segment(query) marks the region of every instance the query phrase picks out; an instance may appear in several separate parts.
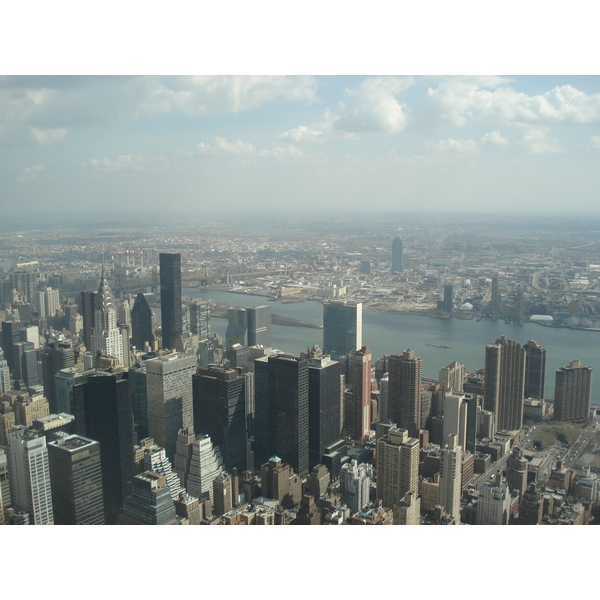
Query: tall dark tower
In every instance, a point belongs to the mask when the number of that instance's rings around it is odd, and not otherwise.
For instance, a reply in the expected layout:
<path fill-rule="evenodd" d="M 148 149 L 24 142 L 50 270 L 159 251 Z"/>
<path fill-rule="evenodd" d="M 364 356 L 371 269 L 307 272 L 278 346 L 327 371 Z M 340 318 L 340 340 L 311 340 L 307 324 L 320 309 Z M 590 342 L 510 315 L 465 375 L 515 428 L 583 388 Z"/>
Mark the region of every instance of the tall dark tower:
<path fill-rule="evenodd" d="M 235 467 L 240 471 L 252 469 L 252 462 L 249 455 L 248 424 L 246 395 L 248 386 L 253 383 L 249 377 L 233 369 L 215 365 L 200 368 L 192 377 L 194 428 L 196 433 L 209 435 L 213 443 L 219 446 L 224 463 L 228 471 Z"/>
<path fill-rule="evenodd" d="M 100 448 L 105 520 L 107 524 L 115 524 L 117 515 L 121 509 L 123 500 L 129 490 L 134 473 L 133 449 L 134 443 L 134 429 L 132 405 L 128 382 L 128 373 L 122 369 L 110 373 L 101 371 L 89 376 L 84 388 L 86 410 L 87 436 L 100 443 Z"/>
<path fill-rule="evenodd" d="M 154 336 L 152 324 L 152 312 L 143 293 L 139 292 L 135 300 L 134 305 L 131 311 L 131 319 L 132 333 L 131 344 L 139 350 L 143 350 L 145 341 L 151 345 L 154 340 Z"/>
<path fill-rule="evenodd" d="M 58 413 L 55 375 L 61 370 L 75 366 L 75 352 L 73 347 L 68 343 L 54 342 L 50 342 L 46 348 L 40 350 L 41 357 L 44 393 L 48 400 L 51 413 Z"/>
<path fill-rule="evenodd" d="M 247 315 L 247 324 L 248 346 L 261 345 L 267 347 L 271 346 L 271 306 L 246 307 Z"/>
<path fill-rule="evenodd" d="M 272 452 L 278 456 L 298 473 L 300 477 L 307 477 L 309 468 L 308 449 L 308 360 L 292 355 L 275 355 L 268 358 L 269 421 L 272 446 Z"/>
<path fill-rule="evenodd" d="M 95 306 L 95 301 L 97 292 L 88 290 L 89 291 L 82 291 L 80 298 L 80 312 L 83 318 L 83 326 L 84 344 L 87 350 L 91 351 L 91 337 L 95 322 L 94 318 Z"/>
<path fill-rule="evenodd" d="M 546 364 L 546 349 L 542 348 L 537 341 L 529 340 L 524 346 L 526 357 L 525 386 L 525 398 L 529 398 L 544 399 L 545 368 Z"/>
<path fill-rule="evenodd" d="M 161 303 L 162 335 L 162 344 L 163 348 L 175 349 L 182 334 L 182 308 L 181 285 L 181 254 L 168 254 L 160 253 L 159 257 L 160 271 Z"/>
<path fill-rule="evenodd" d="M 393 239 L 392 246 L 392 273 L 399 273 L 403 271 L 403 243 L 402 239 L 398 235 Z"/>
<path fill-rule="evenodd" d="M 521 429 L 523 422 L 525 373 L 525 350 L 519 343 L 502 336 L 494 343 L 486 346 L 485 363 L 484 398 L 484 409 L 495 413 L 494 422 L 496 431 Z"/>
<path fill-rule="evenodd" d="M 401 354 L 390 355 L 388 364 L 389 374 L 388 401 L 388 417 L 402 429 L 407 429 L 411 438 L 418 438 L 419 434 L 421 418 L 421 388 L 422 366 L 421 358 L 415 356 L 413 351 L 407 350 Z"/>
<path fill-rule="evenodd" d="M 341 425 L 341 372 L 340 363 L 332 360 L 327 355 L 310 359 L 308 368 L 309 386 L 309 469 L 320 463 L 327 447 L 340 439 Z"/>
<path fill-rule="evenodd" d="M 344 301 L 328 301 L 323 303 L 323 346 L 326 353 L 331 355 L 332 359 L 336 360 L 345 355 L 362 348 L 362 302 Z"/>
<path fill-rule="evenodd" d="M 101 525 L 105 524 L 100 456 L 100 444 L 96 441 L 77 435 L 71 435 L 64 437 L 60 437 L 48 444 L 48 449 L 54 517 L 54 524 L 59 525 Z"/>

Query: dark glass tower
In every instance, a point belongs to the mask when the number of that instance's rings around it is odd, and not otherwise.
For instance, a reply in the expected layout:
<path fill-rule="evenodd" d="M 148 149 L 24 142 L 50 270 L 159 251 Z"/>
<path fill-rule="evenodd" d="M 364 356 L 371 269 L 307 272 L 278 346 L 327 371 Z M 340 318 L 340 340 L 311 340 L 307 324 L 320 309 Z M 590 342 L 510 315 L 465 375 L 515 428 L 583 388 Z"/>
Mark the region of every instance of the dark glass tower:
<path fill-rule="evenodd" d="M 161 305 L 162 335 L 162 345 L 164 348 L 175 349 L 178 341 L 182 334 L 182 309 L 181 286 L 181 254 L 166 254 L 162 253 L 159 255 L 160 269 Z"/>
<path fill-rule="evenodd" d="M 55 525 L 101 525 L 105 524 L 100 459 L 100 443 L 77 435 L 71 435 L 66 437 L 62 437 L 48 444 L 48 451 Z"/>
<path fill-rule="evenodd" d="M 151 345 L 154 340 L 154 336 L 152 324 L 152 312 L 143 293 L 139 292 L 135 300 L 134 305 L 131 311 L 131 321 L 132 333 L 131 344 L 139 350 L 143 350 L 145 341 Z"/>
<path fill-rule="evenodd" d="M 149 471 L 133 477 L 131 492 L 124 501 L 123 512 L 119 519 L 119 524 L 140 525 L 167 525 L 176 524 L 177 519 L 174 501 L 171 497 L 169 488 L 165 476 Z"/>
<path fill-rule="evenodd" d="M 196 433 L 209 435 L 214 445 L 219 446 L 224 463 L 228 471 L 234 468 L 241 472 L 252 468 L 252 463 L 248 459 L 248 451 L 249 447 L 247 425 L 246 393 L 247 377 L 238 372 L 238 370 L 215 365 L 199 368 L 198 373 L 192 375 L 194 429 Z"/>
<path fill-rule="evenodd" d="M 526 357 L 525 384 L 525 398 L 531 398 L 544 399 L 544 390 L 546 359 L 546 349 L 542 348 L 537 341 L 531 340 L 524 345 Z"/>
<path fill-rule="evenodd" d="M 362 345 L 362 302 L 333 301 L 323 303 L 323 343 L 324 351 L 331 355 L 332 359 L 336 360 L 350 352 L 358 350 Z"/>
<path fill-rule="evenodd" d="M 121 509 L 123 500 L 129 489 L 134 473 L 133 451 L 134 441 L 133 414 L 129 389 L 127 372 L 122 370 L 111 372 L 100 372 L 89 376 L 84 388 L 86 411 L 86 428 L 88 437 L 99 442 L 100 444 L 105 519 L 107 524 L 114 524 L 118 513 Z"/>
<path fill-rule="evenodd" d="M 87 350 L 91 350 L 91 337 L 95 322 L 95 301 L 97 292 L 88 290 L 89 291 L 82 291 L 80 297 L 80 310 L 83 320 L 84 344 Z"/>
<path fill-rule="evenodd" d="M 398 235 L 393 239 L 392 246 L 392 273 L 398 273 L 403 271 L 403 243 L 402 239 Z"/>
<path fill-rule="evenodd" d="M 333 361 L 328 357 L 310 358 L 308 370 L 309 401 L 309 470 L 321 462 L 322 457 L 326 452 L 327 447 L 340 439 L 341 425 L 341 382 L 340 377 L 341 371 L 339 362 Z"/>
<path fill-rule="evenodd" d="M 44 394 L 48 400 L 51 413 L 57 413 L 57 400 L 55 376 L 59 371 L 70 367 L 74 367 L 75 363 L 75 353 L 74 349 L 70 344 L 57 342 L 50 342 L 47 347 L 40 350 L 41 357 Z"/>
<path fill-rule="evenodd" d="M 267 348 L 271 346 L 271 306 L 259 306 L 257 307 L 250 307 L 246 309 L 247 313 L 248 337 L 248 346 L 261 345 Z"/>
<path fill-rule="evenodd" d="M 393 354 L 389 358 L 388 416 L 391 421 L 396 423 L 399 428 L 408 430 L 410 437 L 418 438 L 419 434 L 421 418 L 421 392 L 422 362 L 420 358 L 415 356 L 413 351 L 407 350 L 401 354 Z"/>
<path fill-rule="evenodd" d="M 308 360 L 292 355 L 277 355 L 269 357 L 268 383 L 269 395 L 269 422 L 272 447 L 272 453 L 278 456 L 298 473 L 300 477 L 306 477 L 309 471 L 308 446 Z"/>

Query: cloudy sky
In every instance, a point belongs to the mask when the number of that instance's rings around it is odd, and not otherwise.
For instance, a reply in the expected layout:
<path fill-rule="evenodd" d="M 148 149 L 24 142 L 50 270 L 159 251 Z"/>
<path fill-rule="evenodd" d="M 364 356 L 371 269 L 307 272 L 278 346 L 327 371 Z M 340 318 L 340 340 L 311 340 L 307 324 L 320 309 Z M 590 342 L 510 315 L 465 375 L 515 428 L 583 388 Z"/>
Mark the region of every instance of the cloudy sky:
<path fill-rule="evenodd" d="M 39 211 L 83 211 L 100 203 L 112 210 L 167 207 L 172 211 L 198 212 L 227 207 L 396 210 L 501 211 L 541 211 L 580 214 L 600 211 L 600 77 L 594 76 L 442 76 L 165 76 L 8 76 L 0 78 L 0 192 L 3 204 Z"/>

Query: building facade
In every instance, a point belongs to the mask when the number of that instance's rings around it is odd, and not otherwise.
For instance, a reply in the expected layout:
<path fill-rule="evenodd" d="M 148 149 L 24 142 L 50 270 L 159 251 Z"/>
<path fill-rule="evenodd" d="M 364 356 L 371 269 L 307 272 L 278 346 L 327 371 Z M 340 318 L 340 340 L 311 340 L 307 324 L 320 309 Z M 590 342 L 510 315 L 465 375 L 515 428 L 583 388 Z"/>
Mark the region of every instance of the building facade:
<path fill-rule="evenodd" d="M 335 360 L 352 352 L 358 350 L 362 347 L 362 303 L 346 301 L 329 301 L 323 303 L 323 350 Z"/>
<path fill-rule="evenodd" d="M 159 253 L 160 279 L 160 283 L 162 334 L 162 347 L 173 350 L 178 346 L 182 333 L 182 308 L 181 285 L 181 254 L 175 254 Z"/>

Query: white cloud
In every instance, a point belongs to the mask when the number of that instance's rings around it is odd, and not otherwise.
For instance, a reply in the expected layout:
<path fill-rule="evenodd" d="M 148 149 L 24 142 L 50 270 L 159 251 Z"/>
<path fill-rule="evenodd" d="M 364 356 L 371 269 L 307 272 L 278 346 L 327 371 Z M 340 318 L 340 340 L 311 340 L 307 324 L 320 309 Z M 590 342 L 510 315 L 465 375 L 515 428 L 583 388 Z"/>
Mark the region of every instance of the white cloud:
<path fill-rule="evenodd" d="M 82 163 L 81 166 L 96 171 L 110 172 L 129 171 L 139 172 L 151 170 L 152 171 L 169 169 L 169 162 L 166 157 L 160 155 L 152 156 L 133 154 L 119 155 L 116 159 L 104 158 L 98 159 L 93 157 L 87 162 Z"/>
<path fill-rule="evenodd" d="M 509 145 L 509 143 L 507 139 L 503 137 L 500 131 L 496 130 L 491 132 L 486 133 L 481 139 L 481 143 L 484 144 L 505 147 Z"/>
<path fill-rule="evenodd" d="M 478 154 L 480 151 L 480 143 L 473 139 L 459 140 L 450 138 L 448 139 L 433 143 L 427 143 L 426 145 L 431 147 L 437 152 L 470 155 Z"/>
<path fill-rule="evenodd" d="M 600 136 L 592 136 L 590 140 L 592 147 L 596 149 L 600 150 Z"/>
<path fill-rule="evenodd" d="M 356 138 L 365 133 L 385 132 L 390 133 L 401 133 L 407 126 L 409 117 L 406 106 L 396 97 L 414 83 L 413 78 L 383 77 L 370 77 L 363 80 L 358 87 L 346 90 L 346 98 L 338 103 L 334 110 L 326 110 L 322 120 L 308 126 L 303 125 L 280 134 L 282 138 L 298 142 L 310 141 L 308 142 L 323 141 L 334 138 Z"/>
<path fill-rule="evenodd" d="M 531 128 L 527 130 L 521 139 L 517 144 L 524 146 L 527 152 L 531 154 L 554 154 L 564 152 L 564 148 L 562 148 L 557 140 L 548 135 L 549 129 L 548 127 L 540 127 L 536 128 Z"/>
<path fill-rule="evenodd" d="M 520 92 L 507 85 L 506 79 L 484 85 L 478 79 L 460 78 L 450 78 L 445 80 L 436 88 L 428 88 L 425 102 L 437 111 L 440 117 L 459 127 L 474 119 L 498 119 L 503 122 L 551 124 L 556 122 L 579 123 L 587 123 L 600 122 L 600 93 L 587 94 L 570 85 L 558 86 L 544 94 L 530 95 Z"/>
<path fill-rule="evenodd" d="M 68 132 L 66 128 L 47 129 L 49 128 L 43 129 L 32 127 L 29 128 L 31 138 L 41 145 L 50 145 L 66 138 Z"/>
<path fill-rule="evenodd" d="M 33 166 L 24 168 L 21 173 L 17 179 L 18 182 L 22 182 L 32 180 L 37 178 L 45 169 L 45 165 L 41 164 L 38 164 Z"/>

